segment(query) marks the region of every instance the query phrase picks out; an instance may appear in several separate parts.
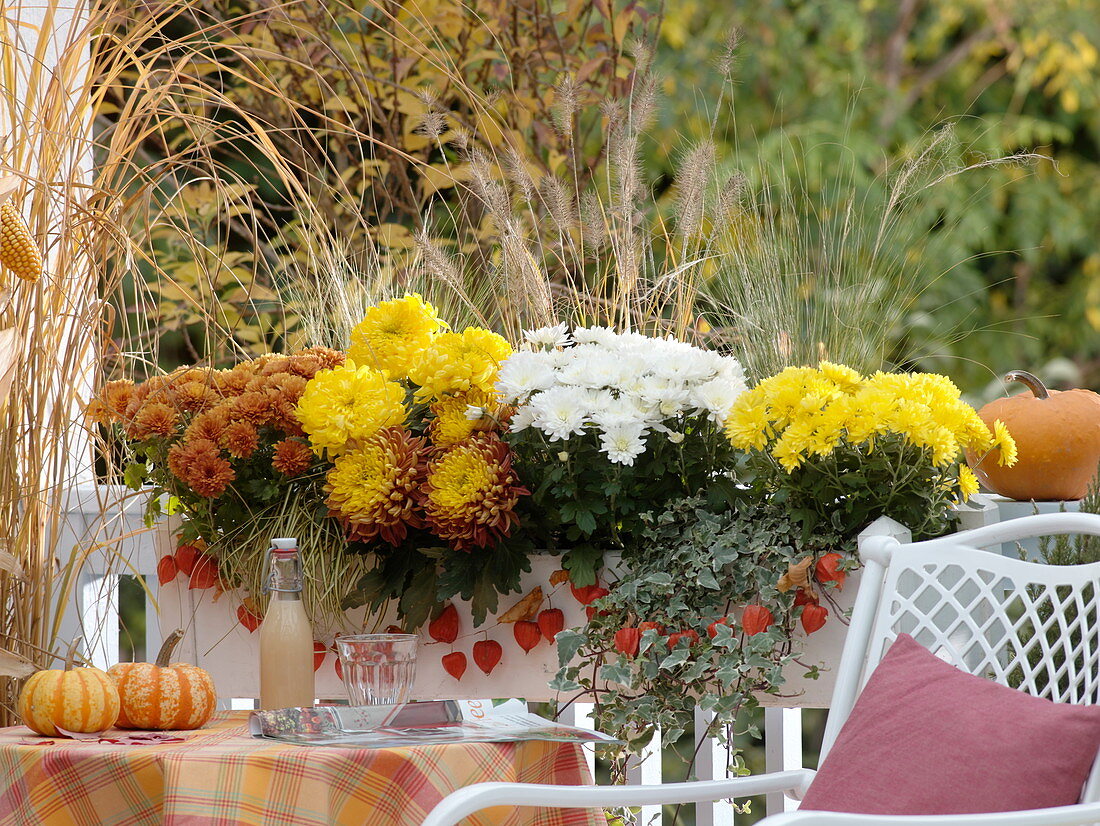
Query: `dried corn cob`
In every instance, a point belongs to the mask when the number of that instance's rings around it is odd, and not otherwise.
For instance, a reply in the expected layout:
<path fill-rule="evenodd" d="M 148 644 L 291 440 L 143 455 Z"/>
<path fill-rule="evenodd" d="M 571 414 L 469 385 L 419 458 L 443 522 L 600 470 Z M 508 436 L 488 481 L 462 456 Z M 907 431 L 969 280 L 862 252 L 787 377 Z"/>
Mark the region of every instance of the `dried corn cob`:
<path fill-rule="evenodd" d="M 0 263 L 22 279 L 31 282 L 35 281 L 40 277 L 43 267 L 41 255 L 32 238 L 25 222 L 10 200 L 9 201 L 0 206 Z"/>

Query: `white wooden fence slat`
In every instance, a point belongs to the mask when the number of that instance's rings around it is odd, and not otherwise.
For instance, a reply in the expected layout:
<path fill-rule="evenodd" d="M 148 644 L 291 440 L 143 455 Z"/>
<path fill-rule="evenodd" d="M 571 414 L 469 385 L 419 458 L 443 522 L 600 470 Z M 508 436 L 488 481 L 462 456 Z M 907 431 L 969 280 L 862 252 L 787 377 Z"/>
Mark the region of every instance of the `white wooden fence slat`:
<path fill-rule="evenodd" d="M 79 576 L 78 597 L 78 610 L 81 626 L 85 631 L 83 651 L 94 667 L 105 670 L 119 661 L 118 604 L 118 574 L 99 575 L 83 573 Z M 103 633 L 107 629 L 114 629 L 114 633 Z"/>
<path fill-rule="evenodd" d="M 594 710 L 595 706 L 593 703 L 574 703 L 573 707 L 575 715 L 575 720 L 574 725 L 586 729 L 595 730 Z M 583 747 L 583 749 L 591 776 L 595 779 L 595 751 L 593 746 Z"/>
<path fill-rule="evenodd" d="M 632 755 L 627 761 L 627 784 L 661 785 L 662 780 L 662 738 L 660 729 L 656 729 L 653 736 L 640 755 Z M 661 824 L 662 807 L 658 805 L 641 807 L 639 823 L 644 824 Z"/>
<path fill-rule="evenodd" d="M 145 596 L 145 650 L 147 659 L 151 662 L 158 652 L 164 636 L 160 623 L 159 613 L 153 607 L 159 599 L 159 585 L 156 575 L 145 575 L 143 579 L 147 592 Z"/>
<path fill-rule="evenodd" d="M 573 702 L 560 711 L 556 718 L 561 724 L 587 729 L 596 730 L 592 716 L 595 704 Z M 593 746 L 583 745 L 582 750 L 586 759 L 590 775 L 595 779 L 595 752 Z"/>
<path fill-rule="evenodd" d="M 766 771 L 769 773 L 803 768 L 802 732 L 802 711 L 798 708 L 765 708 L 765 751 Z M 789 799 L 782 792 L 767 794 L 766 810 L 769 815 L 797 809 L 797 802 Z"/>
<path fill-rule="evenodd" d="M 699 780 L 720 780 L 729 778 L 729 758 L 727 747 L 722 745 L 717 738 L 709 738 L 703 743 L 699 742 L 714 718 L 714 714 L 697 707 L 694 712 L 696 736 L 696 754 L 695 773 Z M 734 826 L 735 814 L 733 806 L 728 801 L 718 801 L 710 803 L 696 803 L 696 826 Z"/>

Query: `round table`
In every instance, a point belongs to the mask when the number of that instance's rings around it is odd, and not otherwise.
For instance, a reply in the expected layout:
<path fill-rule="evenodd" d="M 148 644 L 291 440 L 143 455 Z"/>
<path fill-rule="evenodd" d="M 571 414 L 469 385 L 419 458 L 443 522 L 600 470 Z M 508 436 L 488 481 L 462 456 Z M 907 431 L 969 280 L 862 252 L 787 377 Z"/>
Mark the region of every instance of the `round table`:
<path fill-rule="evenodd" d="M 448 793 L 475 782 L 506 781 L 571 784 L 592 782 L 579 744 L 542 742 L 450 744 L 386 749 L 300 746 L 256 739 L 246 732 L 247 712 L 220 713 L 201 730 L 177 733 L 183 741 L 134 745 L 40 737 L 23 726 L 0 729 L 0 825 L 5 826 L 103 825 L 108 826 L 254 824 L 388 826 L 419 826 L 427 813 Z M 605 826 L 601 811 L 512 809 L 488 809 L 465 822 L 473 826 Z M 135 733 L 119 731 L 104 735 L 109 738 Z"/>

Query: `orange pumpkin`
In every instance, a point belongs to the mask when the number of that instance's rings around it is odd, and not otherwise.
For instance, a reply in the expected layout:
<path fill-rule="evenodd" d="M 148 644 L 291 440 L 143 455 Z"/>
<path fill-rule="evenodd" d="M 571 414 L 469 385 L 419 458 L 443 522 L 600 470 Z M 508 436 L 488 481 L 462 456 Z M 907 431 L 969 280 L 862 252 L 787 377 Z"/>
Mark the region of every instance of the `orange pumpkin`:
<path fill-rule="evenodd" d="M 1084 389 L 1061 391 L 1048 390 L 1038 378 L 1024 371 L 1013 371 L 1005 375 L 1005 381 L 1018 381 L 1027 386 L 1029 391 L 1010 397 L 995 400 L 978 410 L 979 415 L 990 429 L 998 418 L 1007 427 L 1017 446 L 1018 456 L 1016 464 L 1010 467 L 999 465 L 997 450 L 981 458 L 968 452 L 967 460 L 979 479 L 988 489 L 1015 500 L 1057 501 L 1083 499 L 1100 463 L 1100 395 Z"/>
<path fill-rule="evenodd" d="M 216 706 L 216 694 L 213 679 L 205 670 L 187 663 L 169 663 L 172 652 L 184 635 L 183 630 L 177 630 L 166 639 L 154 663 L 122 663 L 112 666 L 107 672 L 116 683 L 121 703 L 121 708 L 117 724 L 120 728 L 166 730 L 186 730 L 200 728 L 212 717 Z"/>
<path fill-rule="evenodd" d="M 23 687 L 18 700 L 18 712 L 24 723 L 36 733 L 48 736 L 60 736 L 60 729 L 73 732 L 87 733 L 105 731 L 114 725 L 119 715 L 120 707 L 119 695 L 114 683 L 104 671 L 90 667 L 72 668 L 71 656 L 63 669 L 39 671 L 31 676 Z"/>

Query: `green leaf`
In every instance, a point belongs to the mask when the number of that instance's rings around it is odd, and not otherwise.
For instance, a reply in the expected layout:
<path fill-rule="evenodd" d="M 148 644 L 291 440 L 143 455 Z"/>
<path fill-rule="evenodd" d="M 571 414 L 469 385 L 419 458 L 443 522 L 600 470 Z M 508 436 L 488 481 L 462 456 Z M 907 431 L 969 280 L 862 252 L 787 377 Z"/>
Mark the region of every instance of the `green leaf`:
<path fill-rule="evenodd" d="M 685 646 L 680 645 L 676 648 L 660 662 L 660 670 L 669 670 L 685 663 L 688 659 L 690 655 L 690 650 Z"/>
<path fill-rule="evenodd" d="M 575 511 L 575 520 L 578 527 L 584 534 L 591 534 L 596 531 L 597 524 L 593 513 L 589 510 L 579 509 Z"/>
<path fill-rule="evenodd" d="M 138 490 L 143 487 L 148 476 L 149 471 L 148 466 L 144 463 L 135 462 L 127 465 L 123 474 L 123 480 L 126 486 L 132 489 Z"/>
<path fill-rule="evenodd" d="M 621 658 L 617 663 L 604 665 L 600 671 L 600 678 L 606 681 L 623 685 L 630 685 L 633 669 L 630 663 Z"/>
<path fill-rule="evenodd" d="M 565 629 L 557 634 L 556 641 L 558 652 L 559 665 L 564 667 L 570 663 L 581 648 L 588 642 L 588 638 L 584 633 L 571 629 Z"/>
<path fill-rule="evenodd" d="M 437 588 L 436 573 L 434 566 L 425 566 L 414 575 L 401 597 L 399 604 L 399 610 L 410 628 L 417 628 L 422 626 L 437 603 L 435 597 Z"/>
<path fill-rule="evenodd" d="M 562 558 L 563 568 L 569 571 L 571 581 L 575 584 L 582 587 L 596 583 L 598 573 L 603 566 L 603 551 L 590 545 L 578 544 L 564 554 Z"/>

